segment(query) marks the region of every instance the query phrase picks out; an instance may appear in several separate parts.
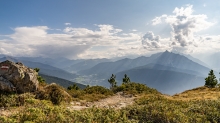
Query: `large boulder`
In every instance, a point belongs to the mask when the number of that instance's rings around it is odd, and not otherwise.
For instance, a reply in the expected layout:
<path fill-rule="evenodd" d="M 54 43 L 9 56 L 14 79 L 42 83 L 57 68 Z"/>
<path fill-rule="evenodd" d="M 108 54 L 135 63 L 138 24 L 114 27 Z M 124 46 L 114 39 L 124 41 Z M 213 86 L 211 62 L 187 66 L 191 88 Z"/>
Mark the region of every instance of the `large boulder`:
<path fill-rule="evenodd" d="M 16 63 L 6 60 L 8 61 L 1 62 L 0 65 L 0 89 L 1 91 L 5 91 L 9 92 L 16 91 L 20 93 L 29 92 L 35 92 L 38 88 L 39 83 L 37 79 L 38 73 L 34 70 L 25 66 L 21 63 Z"/>

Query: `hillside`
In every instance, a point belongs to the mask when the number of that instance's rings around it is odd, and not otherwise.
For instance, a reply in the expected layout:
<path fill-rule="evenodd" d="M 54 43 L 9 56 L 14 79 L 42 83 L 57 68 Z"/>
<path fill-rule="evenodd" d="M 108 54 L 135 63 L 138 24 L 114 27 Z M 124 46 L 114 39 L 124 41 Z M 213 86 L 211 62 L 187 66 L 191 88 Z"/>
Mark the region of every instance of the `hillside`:
<path fill-rule="evenodd" d="M 106 62 L 98 64 L 93 67 L 92 68 L 81 71 L 78 72 L 81 74 L 86 75 L 97 74 L 101 74 L 105 73 L 105 75 L 108 75 L 114 73 L 114 74 L 122 71 L 131 69 L 133 68 L 142 66 L 153 63 L 154 64 L 159 64 L 165 66 L 174 67 L 176 68 L 189 70 L 193 71 L 197 70 L 196 71 L 195 73 L 199 73 L 199 75 L 201 75 L 206 76 L 207 72 L 208 70 L 209 72 L 209 68 L 203 66 L 193 61 L 182 55 L 176 54 L 171 52 L 165 51 L 166 52 L 154 54 L 149 57 L 144 57 L 144 56 L 136 58 L 137 59 L 129 59 L 127 58 L 113 62 Z"/>
<path fill-rule="evenodd" d="M 173 95 L 172 97 L 175 99 L 182 100 L 219 100 L 220 98 L 220 88 L 210 88 L 202 86 L 200 87 L 199 87 L 189 90 L 187 90 L 181 93 Z"/>
<path fill-rule="evenodd" d="M 131 81 L 134 81 L 142 83 L 147 85 L 150 87 L 155 88 L 159 91 L 163 93 L 172 95 L 173 94 L 182 92 L 182 91 L 201 86 L 204 84 L 204 78 L 202 77 L 191 74 L 184 73 L 180 71 L 165 70 L 161 69 L 142 68 L 136 68 L 138 69 L 133 69 L 121 72 L 120 72 L 116 74 L 117 78 L 123 78 L 124 76 L 124 74 L 126 74 L 130 77 Z M 121 81 L 119 80 L 118 80 L 119 82 Z"/>
<path fill-rule="evenodd" d="M 45 75 L 43 74 L 38 74 L 43 78 L 44 78 L 47 84 L 55 83 L 65 88 L 66 88 L 73 85 L 74 84 L 76 84 L 79 88 L 83 89 L 87 86 L 79 83 L 78 83 L 70 81 L 56 77 L 52 76 Z"/>
<path fill-rule="evenodd" d="M 182 123 L 203 122 L 219 122 L 220 111 L 219 100 L 220 88 L 218 87 L 214 88 L 200 87 L 177 94 L 173 96 L 164 95 L 160 93 L 155 90 L 141 84 L 135 83 L 132 83 L 118 86 L 115 90 L 122 90 L 119 92 L 111 92 L 111 90 L 106 89 L 102 87 L 97 86 L 86 88 L 83 90 L 78 90 L 66 91 L 70 94 L 74 94 L 74 101 L 70 102 L 64 102 L 59 105 L 54 105 L 49 101 L 36 99 L 33 94 L 13 95 L 7 94 L 7 95 L 0 93 L 0 106 L 5 105 L 6 107 L 1 108 L 0 117 L 0 122 L 5 122 L 9 123 L 16 122 L 86 122 L 110 122 L 114 123 L 118 122 L 137 123 L 142 122 L 169 123 L 178 122 Z M 20 104 L 15 106 L 17 97 L 18 98 L 22 96 L 24 100 L 25 100 L 23 104 L 19 103 Z M 97 100 L 87 101 L 93 99 L 91 97 L 96 97 Z M 78 96 L 75 95 L 77 92 Z"/>
<path fill-rule="evenodd" d="M 66 70 L 72 73 L 77 73 L 75 72 L 81 71 L 87 69 L 89 69 L 94 66 L 98 64 L 104 62 L 108 62 L 112 60 L 106 59 L 89 59 L 87 60 L 81 60 L 81 61 L 74 64 L 70 66 L 64 68 L 66 69 Z"/>
<path fill-rule="evenodd" d="M 135 59 L 128 59 L 128 58 L 120 60 L 113 62 L 108 62 L 100 63 L 93 67 L 89 69 L 78 72 L 82 75 L 91 76 L 95 79 L 101 81 L 97 84 L 108 87 L 108 83 L 107 79 L 112 75 L 110 74 L 116 74 L 117 78 L 116 78 L 118 83 L 120 83 L 125 73 L 130 77 L 130 79 L 133 81 L 142 83 L 154 88 L 163 93 L 169 94 L 173 94 L 181 92 L 185 90 L 191 89 L 198 86 L 202 86 L 205 77 L 210 69 L 195 62 L 182 55 L 166 51 L 165 52 L 159 53 L 154 54 L 149 57 L 139 57 Z"/>

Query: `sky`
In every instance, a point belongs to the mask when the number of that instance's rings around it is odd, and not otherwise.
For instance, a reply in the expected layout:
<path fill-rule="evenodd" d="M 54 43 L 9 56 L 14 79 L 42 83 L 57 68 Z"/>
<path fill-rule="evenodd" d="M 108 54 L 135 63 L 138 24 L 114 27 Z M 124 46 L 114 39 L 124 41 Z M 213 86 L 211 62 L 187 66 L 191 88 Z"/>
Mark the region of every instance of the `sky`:
<path fill-rule="evenodd" d="M 105 58 L 125 57 L 148 56 L 153 53 L 162 52 L 166 50 L 176 52 L 187 54 L 198 57 L 213 53 L 220 51 L 220 15 L 220 0 L 165 0 L 103 0 L 95 0 L 91 1 L 81 0 L 67 0 L 63 1 L 59 0 L 0 0 L 0 54 L 15 56 L 38 57 L 38 56 L 55 58 L 56 57 L 63 57 L 71 59 L 82 59 Z"/>

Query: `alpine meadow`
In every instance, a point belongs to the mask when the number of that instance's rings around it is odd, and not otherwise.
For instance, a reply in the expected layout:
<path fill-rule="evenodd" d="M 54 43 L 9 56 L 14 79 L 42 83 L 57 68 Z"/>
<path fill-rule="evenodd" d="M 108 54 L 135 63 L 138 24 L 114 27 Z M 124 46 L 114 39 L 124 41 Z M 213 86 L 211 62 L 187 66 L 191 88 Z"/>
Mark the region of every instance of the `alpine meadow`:
<path fill-rule="evenodd" d="M 78 0 L 68 0 L 64 1 L 54 0 L 21 1 L 7 0 L 0 0 L 0 7 L 0 119 L 0 123 L 220 123 L 220 22 L 220 1 L 188 0 L 181 1 L 173 0 L 142 0 L 138 1 L 128 0 L 96 0 L 92 1 Z"/>

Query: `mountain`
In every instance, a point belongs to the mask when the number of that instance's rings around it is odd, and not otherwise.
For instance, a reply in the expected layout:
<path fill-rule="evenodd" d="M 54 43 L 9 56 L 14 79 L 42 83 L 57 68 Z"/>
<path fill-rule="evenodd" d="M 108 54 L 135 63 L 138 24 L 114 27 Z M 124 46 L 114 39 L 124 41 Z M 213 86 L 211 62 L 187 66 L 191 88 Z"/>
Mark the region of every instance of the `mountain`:
<path fill-rule="evenodd" d="M 47 64 L 57 68 L 63 69 L 79 62 L 84 61 L 82 60 L 72 60 L 65 58 L 61 57 L 57 58 L 53 58 L 37 57 L 14 57 L 17 59 L 23 61 L 29 61 L 36 62 L 44 64 Z"/>
<path fill-rule="evenodd" d="M 204 85 L 204 77 L 195 75 L 199 73 L 194 73 L 194 71 L 187 70 L 175 68 L 173 67 L 165 66 L 157 64 L 151 64 L 141 67 L 135 68 L 117 73 L 116 74 L 117 78 L 120 79 L 122 79 L 117 81 L 119 82 L 121 81 L 124 76 L 124 74 L 126 74 L 130 77 L 131 81 L 139 82 L 145 84 L 150 87 L 155 88 L 159 91 L 163 93 L 172 95 L 173 94 L 178 93 L 185 90 Z"/>
<path fill-rule="evenodd" d="M 107 62 L 98 64 L 91 68 L 86 70 L 79 71 L 80 74 L 87 75 L 98 74 L 102 74 L 103 76 L 109 74 L 107 75 L 114 73 L 118 73 L 118 72 L 130 69 L 137 67 L 146 65 L 151 63 L 158 64 L 166 66 L 189 70 L 194 71 L 198 71 L 199 75 L 207 75 L 207 73 L 209 70 L 209 68 L 203 66 L 195 62 L 194 62 L 186 57 L 181 55 L 166 51 L 162 53 L 160 53 L 154 54 L 149 57 L 144 57 L 144 56 L 136 58 L 137 59 L 128 59 L 128 58 L 113 62 Z"/>
<path fill-rule="evenodd" d="M 82 60 L 79 62 L 70 66 L 65 68 L 66 70 L 72 73 L 74 73 L 82 70 L 89 69 L 94 66 L 98 64 L 104 62 L 108 62 L 112 60 L 109 59 L 89 59 L 85 60 Z"/>
<path fill-rule="evenodd" d="M 199 72 L 201 74 L 205 76 L 207 75 L 208 71 L 210 71 L 210 69 L 199 64 L 193 61 L 182 55 L 173 53 L 171 52 L 166 51 L 163 53 L 158 57 L 157 58 L 153 63 L 157 64 L 161 64 L 161 65 L 173 67 L 177 68 L 190 70 Z"/>
<path fill-rule="evenodd" d="M 100 63 L 89 69 L 84 70 L 77 72 L 80 74 L 88 75 L 95 74 L 101 74 L 108 75 L 114 73 L 115 73 L 128 69 L 134 68 L 139 66 L 146 65 L 146 63 L 149 58 L 147 57 L 141 56 L 143 57 L 139 57 L 135 59 L 131 59 L 127 58 L 113 62 L 106 62 Z"/>
<path fill-rule="evenodd" d="M 98 64 L 98 63 L 112 61 L 109 59 L 80 59 L 72 60 L 65 58 L 62 57 L 58 58 L 52 58 L 36 57 L 14 57 L 17 59 L 21 61 L 27 61 L 36 62 L 49 65 L 54 67 L 62 69 L 71 73 L 76 73 L 81 70 L 88 69 Z"/>
<path fill-rule="evenodd" d="M 181 54 L 183 55 L 189 59 L 203 66 L 210 68 L 210 66 L 204 62 L 196 58 L 195 58 L 188 54 Z"/>
<path fill-rule="evenodd" d="M 138 82 L 146 84 L 151 87 L 155 88 L 164 93 L 168 94 L 172 94 L 176 93 L 195 87 L 199 86 L 204 85 L 204 79 L 207 75 L 210 69 L 199 64 L 193 61 L 182 55 L 173 53 L 172 52 L 164 51 L 166 52 L 154 54 L 149 57 L 139 57 L 135 59 L 128 59 L 128 58 L 120 60 L 113 62 L 109 62 L 101 63 L 89 69 L 78 72 L 83 75 L 87 75 L 93 76 L 100 80 L 100 85 L 109 86 L 109 84 L 107 80 L 112 74 L 116 74 L 118 83 L 120 83 L 125 73 L 129 76 L 132 81 Z"/>
<path fill-rule="evenodd" d="M 64 70 L 45 64 L 36 62 L 22 60 L 20 59 L 21 60 L 12 57 L 6 56 L 8 57 L 4 57 L 0 59 L 0 62 L 7 60 L 9 60 L 15 62 L 21 62 L 26 66 L 30 67 L 31 68 L 39 68 L 40 70 L 40 72 L 39 73 L 51 76 L 54 76 L 65 79 L 72 80 L 78 76 L 75 74 L 70 73 Z"/>
<path fill-rule="evenodd" d="M 79 88 L 83 89 L 87 86 L 79 83 L 78 83 L 67 80 L 52 76 L 45 75 L 43 74 L 39 74 L 44 80 L 45 78 L 46 83 L 51 84 L 49 83 L 54 83 L 58 84 L 63 87 L 66 88 L 74 84 L 76 84 Z"/>
<path fill-rule="evenodd" d="M 211 55 L 207 56 L 204 57 L 206 58 L 203 58 L 203 61 L 208 64 L 211 68 L 217 71 L 220 71 L 220 52 L 215 52 L 217 53 L 212 53 Z"/>

